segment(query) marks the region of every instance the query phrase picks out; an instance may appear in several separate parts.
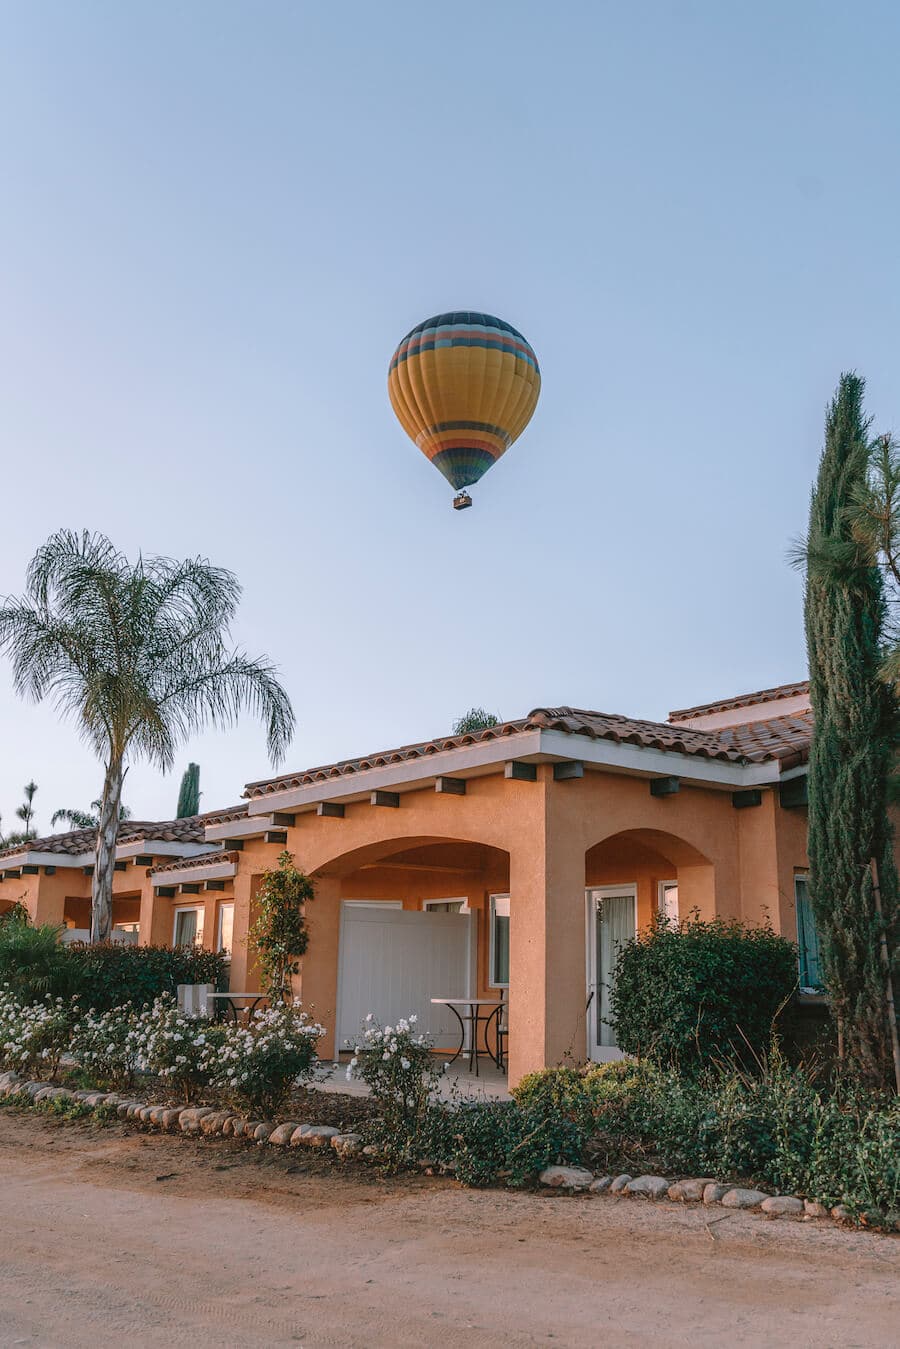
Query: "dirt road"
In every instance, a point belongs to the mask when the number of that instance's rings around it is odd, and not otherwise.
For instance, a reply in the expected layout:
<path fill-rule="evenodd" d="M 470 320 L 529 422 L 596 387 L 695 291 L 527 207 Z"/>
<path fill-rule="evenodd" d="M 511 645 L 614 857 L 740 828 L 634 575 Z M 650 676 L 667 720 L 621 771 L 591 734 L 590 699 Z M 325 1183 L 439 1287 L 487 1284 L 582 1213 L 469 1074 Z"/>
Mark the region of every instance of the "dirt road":
<path fill-rule="evenodd" d="M 554 1342 L 566 1346 L 896 1346 L 900 1324 L 900 1240 L 863 1233 L 846 1234 L 819 1223 L 800 1224 L 627 1200 L 570 1198 L 464 1191 L 447 1182 L 422 1178 L 389 1182 L 357 1169 L 345 1174 L 306 1159 L 223 1140 L 195 1141 L 132 1133 L 124 1126 L 68 1125 L 0 1110 L 0 1344 L 31 1346 L 281 1346 L 521 1346 Z"/>

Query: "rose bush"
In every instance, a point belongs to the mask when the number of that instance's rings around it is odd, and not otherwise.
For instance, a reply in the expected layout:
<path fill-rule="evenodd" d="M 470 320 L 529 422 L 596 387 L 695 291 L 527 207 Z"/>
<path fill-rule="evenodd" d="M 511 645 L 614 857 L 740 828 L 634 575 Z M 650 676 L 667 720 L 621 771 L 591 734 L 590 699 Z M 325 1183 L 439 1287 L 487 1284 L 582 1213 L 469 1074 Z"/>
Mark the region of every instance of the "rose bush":
<path fill-rule="evenodd" d="M 210 1085 L 217 1068 L 220 1054 L 226 1038 L 226 1027 L 186 1014 L 168 999 L 159 999 L 142 1018 L 142 1037 L 141 1058 L 146 1069 L 166 1080 L 189 1102 Z"/>
<path fill-rule="evenodd" d="M 71 1034 L 73 1005 L 60 998 L 49 998 L 44 1001 L 22 1005 L 7 986 L 0 990 L 0 1064 L 23 1074 L 37 1071 L 51 1076 L 57 1071 L 60 1059 L 68 1046 Z"/>
<path fill-rule="evenodd" d="M 418 1019 L 415 1015 L 399 1020 L 395 1026 L 381 1026 L 370 1013 L 353 1048 L 353 1056 L 347 1069 L 347 1078 L 357 1077 L 367 1084 L 380 1109 L 384 1141 L 389 1141 L 392 1153 L 399 1156 L 409 1149 L 423 1121 L 442 1067 L 434 1060 L 430 1038 L 414 1030 Z"/>
<path fill-rule="evenodd" d="M 132 1007 L 120 1007 L 101 1013 L 91 1009 L 76 1021 L 72 1030 L 70 1052 L 84 1070 L 99 1081 L 117 1087 L 131 1086 L 135 1073 L 142 1065 L 146 1056 L 146 1042 L 150 1027 L 147 1013 L 136 1013 Z"/>
<path fill-rule="evenodd" d="M 326 1030 L 308 1016 L 296 1000 L 292 1005 L 280 1004 L 255 1012 L 247 1025 L 231 1024 L 225 1026 L 211 1074 L 211 1084 L 220 1089 L 237 1105 L 255 1115 L 270 1119 L 276 1114 L 294 1086 L 312 1080 L 318 1070 L 317 1043 Z"/>

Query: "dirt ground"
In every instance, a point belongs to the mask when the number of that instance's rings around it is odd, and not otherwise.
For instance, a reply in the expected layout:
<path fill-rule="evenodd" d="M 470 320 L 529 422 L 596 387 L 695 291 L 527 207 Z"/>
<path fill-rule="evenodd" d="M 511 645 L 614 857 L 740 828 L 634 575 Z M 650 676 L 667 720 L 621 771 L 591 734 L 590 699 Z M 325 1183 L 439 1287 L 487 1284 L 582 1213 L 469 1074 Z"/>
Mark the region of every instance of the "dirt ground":
<path fill-rule="evenodd" d="M 319 1160 L 222 1139 L 196 1140 L 144 1134 L 122 1125 L 72 1124 L 4 1108 L 0 1113 L 0 1344 L 32 1346 L 281 1346 L 522 1346 L 552 1342 L 567 1346 L 896 1346 L 900 1340 L 900 1240 L 870 1233 L 840 1231 L 827 1222 L 807 1224 L 630 1200 L 464 1191 L 449 1181 L 419 1177 L 391 1180 L 356 1166 L 344 1172 Z"/>

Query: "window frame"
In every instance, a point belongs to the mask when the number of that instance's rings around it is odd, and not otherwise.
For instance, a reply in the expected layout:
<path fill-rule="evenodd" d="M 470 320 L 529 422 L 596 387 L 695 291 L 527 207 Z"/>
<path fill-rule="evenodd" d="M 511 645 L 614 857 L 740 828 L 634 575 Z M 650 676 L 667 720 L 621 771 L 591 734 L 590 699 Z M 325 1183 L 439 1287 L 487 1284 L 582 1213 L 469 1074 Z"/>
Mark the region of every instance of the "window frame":
<path fill-rule="evenodd" d="M 453 911 L 462 914 L 469 914 L 471 911 L 467 896 L 450 896 L 443 898 L 422 899 L 422 912 L 426 911 L 430 909 L 436 909 L 441 905 L 452 903 L 461 905 L 461 909 Z"/>
<path fill-rule="evenodd" d="M 224 953 L 229 963 L 232 957 L 232 950 L 226 951 L 223 944 L 223 921 L 225 910 L 230 908 L 232 920 L 232 949 L 233 947 L 233 928 L 235 905 L 234 900 L 222 900 L 217 907 L 216 924 L 216 951 Z"/>
<path fill-rule="evenodd" d="M 179 919 L 182 914 L 192 912 L 198 915 L 194 940 L 192 944 L 193 948 L 202 947 L 204 932 L 204 926 L 205 906 L 201 904 L 193 904 L 191 905 L 181 905 L 174 908 L 173 915 L 172 945 L 175 950 L 188 944 L 184 942 L 179 943 L 177 939 L 178 933 Z"/>
<path fill-rule="evenodd" d="M 508 975 L 506 982 L 498 981 L 495 977 L 496 968 L 495 964 L 496 956 L 496 935 L 495 921 L 497 917 L 505 917 L 509 922 L 510 916 L 510 894 L 503 892 L 489 894 L 489 918 L 488 929 L 489 935 L 488 972 L 487 987 L 491 988 L 508 989 L 509 985 Z M 497 900 L 506 905 L 506 914 L 497 912 Z"/>
<path fill-rule="evenodd" d="M 658 899 L 657 908 L 660 916 L 666 916 L 665 901 L 666 890 L 673 888 L 676 890 L 676 914 L 674 920 L 676 924 L 680 921 L 680 911 L 678 908 L 678 900 L 677 893 L 679 884 L 677 879 L 670 880 L 661 880 L 658 884 Z"/>

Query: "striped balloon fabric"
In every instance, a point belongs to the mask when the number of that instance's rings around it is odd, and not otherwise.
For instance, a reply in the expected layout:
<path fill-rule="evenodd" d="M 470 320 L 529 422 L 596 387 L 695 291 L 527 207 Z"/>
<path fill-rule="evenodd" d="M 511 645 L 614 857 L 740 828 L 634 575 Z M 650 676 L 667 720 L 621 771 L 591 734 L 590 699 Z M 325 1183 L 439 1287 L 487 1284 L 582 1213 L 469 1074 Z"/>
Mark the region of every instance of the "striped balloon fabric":
<path fill-rule="evenodd" d="M 462 311 L 438 315 L 416 326 L 400 342 L 389 366 L 388 389 L 394 412 L 407 434 L 456 490 L 477 482 L 524 430 L 535 410 L 540 390 L 540 373 L 535 353 L 524 337 L 508 323 L 484 313 Z"/>

